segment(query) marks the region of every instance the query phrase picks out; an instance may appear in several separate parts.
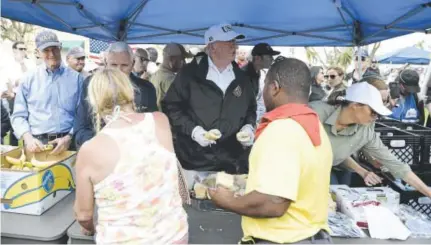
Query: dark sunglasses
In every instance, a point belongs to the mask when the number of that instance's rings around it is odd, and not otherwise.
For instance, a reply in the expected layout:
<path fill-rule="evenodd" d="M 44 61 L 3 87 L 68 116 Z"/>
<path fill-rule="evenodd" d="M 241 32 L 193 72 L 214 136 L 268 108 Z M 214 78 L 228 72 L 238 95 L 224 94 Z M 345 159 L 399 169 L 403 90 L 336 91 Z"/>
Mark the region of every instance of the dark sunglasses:
<path fill-rule="evenodd" d="M 326 79 L 331 78 L 329 79 L 334 79 L 338 76 L 336 75 L 325 75 L 324 78 Z"/>
<path fill-rule="evenodd" d="M 142 62 L 146 62 L 144 61 L 148 62 L 151 60 L 149 59 L 144 57 L 138 56 L 137 56 L 140 60 Z"/>
<path fill-rule="evenodd" d="M 366 61 L 366 57 L 361 57 L 361 61 L 363 62 Z M 355 60 L 356 61 L 358 61 L 358 57 L 356 55 Z"/>

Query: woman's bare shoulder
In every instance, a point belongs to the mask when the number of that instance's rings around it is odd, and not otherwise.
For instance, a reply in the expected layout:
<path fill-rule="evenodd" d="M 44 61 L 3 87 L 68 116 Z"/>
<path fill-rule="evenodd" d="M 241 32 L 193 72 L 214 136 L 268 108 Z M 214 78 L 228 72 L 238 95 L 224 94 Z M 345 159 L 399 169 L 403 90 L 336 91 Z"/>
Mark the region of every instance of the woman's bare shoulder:
<path fill-rule="evenodd" d="M 91 166 L 97 166 L 101 164 L 105 163 L 111 159 L 116 160 L 117 159 L 113 159 L 113 155 L 118 154 L 119 152 L 118 147 L 116 143 L 110 136 L 103 134 L 98 134 L 93 138 L 82 145 L 78 153 L 78 159 L 77 164 L 81 163 L 86 165 L 90 167 Z"/>
<path fill-rule="evenodd" d="M 158 126 L 167 127 L 169 127 L 169 120 L 167 116 L 164 113 L 160 112 L 154 112 L 152 113 L 154 120 Z"/>

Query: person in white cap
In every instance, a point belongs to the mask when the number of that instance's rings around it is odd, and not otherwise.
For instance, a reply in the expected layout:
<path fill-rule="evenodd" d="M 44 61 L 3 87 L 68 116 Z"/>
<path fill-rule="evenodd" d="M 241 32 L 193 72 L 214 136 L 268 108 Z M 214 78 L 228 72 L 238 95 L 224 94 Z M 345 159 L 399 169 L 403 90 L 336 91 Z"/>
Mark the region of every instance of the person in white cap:
<path fill-rule="evenodd" d="M 71 48 L 66 55 L 66 60 L 69 67 L 80 73 L 82 73 L 85 66 L 85 60 L 86 56 L 84 50 L 80 47 L 73 47 L 75 48 Z"/>
<path fill-rule="evenodd" d="M 164 98 L 176 75 L 176 74 L 182 67 L 185 63 L 185 59 L 193 56 L 190 53 L 186 51 L 183 45 L 176 43 L 168 43 L 163 50 L 163 61 L 158 70 L 151 78 L 151 82 L 152 82 L 156 89 L 157 97 L 157 103 L 160 110 L 161 107 L 161 99 Z"/>
<path fill-rule="evenodd" d="M 387 116 L 392 113 L 384 104 L 379 90 L 375 87 L 366 82 L 359 82 L 347 88 L 345 97 L 340 97 L 335 101 L 335 105 L 331 105 L 325 102 L 320 101 L 310 102 L 310 107 L 316 111 L 330 139 L 332 147 L 334 160 L 333 165 L 337 166 L 344 163 L 348 169 L 349 168 L 353 170 L 363 177 L 366 183 L 369 175 L 373 173 L 366 171 L 355 162 L 345 160 L 360 150 L 378 161 L 396 178 L 400 178 L 428 197 L 431 197 L 431 189 L 420 180 L 411 169 L 408 164 L 403 163 L 395 157 L 383 143 L 374 130 L 376 120 L 378 116 Z M 331 181 L 334 185 L 333 179 L 331 175 Z"/>
<path fill-rule="evenodd" d="M 197 56 L 191 63 L 187 64 L 180 70 L 161 103 L 163 112 L 167 114 L 173 129 L 176 153 L 184 169 L 189 188 L 193 187 L 194 177 L 198 172 L 207 171 L 224 171 L 230 173 L 244 173 L 248 171 L 248 157 L 254 138 L 254 129 L 256 117 L 256 100 L 248 78 L 235 62 L 237 45 L 236 40 L 246 38 L 234 31 L 230 24 L 221 24 L 210 27 L 205 34 L 205 41 L 207 54 Z"/>
<path fill-rule="evenodd" d="M 13 128 L 18 139 L 24 139 L 25 148 L 30 152 L 38 152 L 43 150 L 45 144 L 55 144 L 52 154 L 58 154 L 70 148 L 73 135 L 73 125 L 76 118 L 76 112 L 82 90 L 83 78 L 79 73 L 63 64 L 61 57 L 61 44 L 56 34 L 51 31 L 42 31 L 36 36 L 35 41 L 38 52 L 44 63 L 34 70 L 26 74 L 22 81 L 16 95 L 14 109 L 11 119 Z"/>

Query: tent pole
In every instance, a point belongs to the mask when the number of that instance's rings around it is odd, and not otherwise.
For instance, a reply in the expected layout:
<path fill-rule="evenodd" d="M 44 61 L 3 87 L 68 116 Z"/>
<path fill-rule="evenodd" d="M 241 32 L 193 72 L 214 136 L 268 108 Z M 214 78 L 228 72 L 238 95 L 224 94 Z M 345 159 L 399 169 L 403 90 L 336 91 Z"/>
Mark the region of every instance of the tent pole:
<path fill-rule="evenodd" d="M 409 32 L 414 32 L 423 33 L 427 34 L 431 32 L 431 31 L 419 29 L 404 28 L 393 26 L 389 29 L 404 31 Z M 362 24 L 373 27 L 384 28 L 386 28 L 386 26 L 384 25 L 372 23 L 365 23 L 363 22 Z"/>
<path fill-rule="evenodd" d="M 127 30 L 128 20 L 126 19 L 122 20 L 121 19 L 118 33 L 118 40 L 121 41 L 125 41 L 125 40 L 127 37 Z"/>
<path fill-rule="evenodd" d="M 356 57 L 358 61 L 358 71 L 359 79 L 362 79 L 362 60 L 360 54 L 361 56 L 361 48 L 363 47 L 359 46 L 358 47 L 357 55 Z M 351 75 L 354 76 L 354 74 Z"/>
<path fill-rule="evenodd" d="M 261 40 L 267 39 L 275 37 L 281 37 L 295 35 L 300 36 L 311 37 L 329 40 L 335 41 L 339 41 L 343 42 L 350 43 L 350 40 L 348 40 L 337 38 L 324 36 L 308 34 L 308 33 L 313 32 L 318 32 L 323 31 L 332 30 L 336 28 L 344 27 L 344 25 L 340 25 L 329 27 L 315 29 L 303 31 L 295 32 L 288 31 L 277 29 L 268 28 L 264 27 L 254 26 L 243 24 L 234 24 L 234 26 L 237 26 L 250 29 L 267 31 L 272 32 L 277 32 L 283 35 L 273 35 L 265 37 L 245 40 L 245 42 Z"/>
<path fill-rule="evenodd" d="M 123 35 L 119 36 L 120 40 L 125 40 L 128 32 L 130 29 L 132 25 L 131 23 L 134 23 L 139 14 L 141 13 L 144 7 L 145 7 L 149 0 L 144 0 L 146 1 L 142 1 L 141 3 L 126 20 L 128 21 L 128 24 L 124 31 Z"/>
<path fill-rule="evenodd" d="M 354 32 L 350 29 L 348 24 L 346 20 L 342 11 L 342 10 L 348 13 L 349 16 L 354 22 L 355 20 L 351 14 L 351 13 L 345 10 L 342 5 L 340 0 L 335 0 L 334 3 L 337 9 L 337 11 L 340 16 L 342 20 L 345 25 L 346 29 L 349 30 L 353 38 L 354 36 Z"/>
<path fill-rule="evenodd" d="M 206 28 L 191 30 L 187 30 L 183 31 L 179 30 L 175 30 L 167 28 L 159 27 L 145 24 L 139 23 L 133 23 L 133 25 L 138 26 L 159 30 L 168 32 L 170 34 L 181 34 L 193 36 L 201 38 L 203 38 L 203 35 L 202 35 L 191 33 L 195 31 L 206 30 L 208 29 L 208 27 Z M 161 34 L 156 34 L 145 36 L 139 36 L 141 37 L 145 37 L 157 35 L 161 35 L 163 36 L 167 34 L 168 33 L 159 33 Z M 131 39 L 136 39 L 140 37 L 131 37 L 133 38 L 128 38 Z"/>
<path fill-rule="evenodd" d="M 44 12 L 51 17 L 58 21 L 62 24 L 68 28 L 73 31 L 74 29 L 73 27 L 68 24 L 59 17 L 44 7 L 39 3 L 36 2 L 36 6 L 38 7 Z"/>
<path fill-rule="evenodd" d="M 84 14 L 86 18 L 96 25 L 99 25 L 102 30 L 103 30 L 112 37 L 113 37 L 114 40 L 118 40 L 117 36 L 107 28 L 106 29 L 105 24 L 100 23 L 96 21 L 96 20 L 91 13 L 86 10 L 83 5 L 78 3 L 76 6 L 78 10 Z"/>
<path fill-rule="evenodd" d="M 431 8 L 431 2 L 427 2 L 429 3 L 422 4 L 416 8 L 397 18 L 393 21 L 387 25 L 386 25 L 380 30 L 366 37 L 362 40 L 362 42 L 367 40 L 389 29 L 390 29 L 396 24 L 403 20 L 405 20 L 421 12 L 425 9 L 427 8 Z"/>

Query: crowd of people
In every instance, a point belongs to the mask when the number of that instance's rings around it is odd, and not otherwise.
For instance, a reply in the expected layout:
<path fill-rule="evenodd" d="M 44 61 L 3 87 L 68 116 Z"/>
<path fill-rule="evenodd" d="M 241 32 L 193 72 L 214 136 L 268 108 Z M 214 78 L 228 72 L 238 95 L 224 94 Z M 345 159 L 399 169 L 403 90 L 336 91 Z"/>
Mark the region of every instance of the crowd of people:
<path fill-rule="evenodd" d="M 420 74 L 411 69 L 401 70 L 393 83 L 388 85 L 377 66 L 363 50 L 355 54 L 355 70 L 348 74 L 340 67 L 311 67 L 297 59 L 283 57 L 267 43 L 258 43 L 251 52 L 251 60 L 246 60 L 247 54 L 241 53 L 237 62 L 237 41 L 246 38 L 227 23 L 209 27 L 204 36 L 205 50 L 193 56 L 179 43 L 168 43 L 163 50 L 163 62 L 156 65 L 157 53 L 156 49 L 138 49 L 134 51 L 124 42 L 113 42 L 104 53 L 104 65 L 88 73 L 83 70 L 86 56 L 82 48 L 72 48 L 67 54 L 66 65 L 62 62 L 61 43 L 52 31 L 42 31 L 35 38 L 38 56 L 43 63 L 33 69 L 28 69 L 23 65 L 17 68 L 23 76 L 15 81 L 2 95 L 2 135 L 10 129 L 11 138 L 22 139 L 26 150 L 33 152 L 41 151 L 45 144 L 54 144 L 53 155 L 68 150 L 77 150 L 75 214 L 84 234 L 91 235 L 97 232 L 96 240 L 97 244 L 146 243 L 188 243 L 187 215 L 182 205 L 189 203 L 189 192 L 199 176 L 222 171 L 231 174 L 248 174 L 246 193 L 242 196 L 236 196 L 228 189 L 218 187 L 209 191 L 210 199 L 219 206 L 243 216 L 242 226 L 244 235 L 239 243 L 331 243 L 328 231 L 328 196 L 330 184 L 349 184 L 352 171 L 358 173 L 369 186 L 381 183 L 382 179 L 374 173 L 362 167 L 353 156 L 360 151 L 375 159 L 393 175 L 404 180 L 426 196 L 431 197 L 431 189 L 420 180 L 407 164 L 396 158 L 381 141 L 374 129 L 374 123 L 378 117 L 391 117 L 401 121 L 425 124 L 426 118 L 424 110 L 430 101 L 421 102 L 418 98 Z M 26 51 L 23 42 L 13 46 L 17 53 Z M 159 67 L 155 73 L 148 72 L 150 63 Z M 97 221 L 93 221 L 95 206 L 98 207 Z"/>

